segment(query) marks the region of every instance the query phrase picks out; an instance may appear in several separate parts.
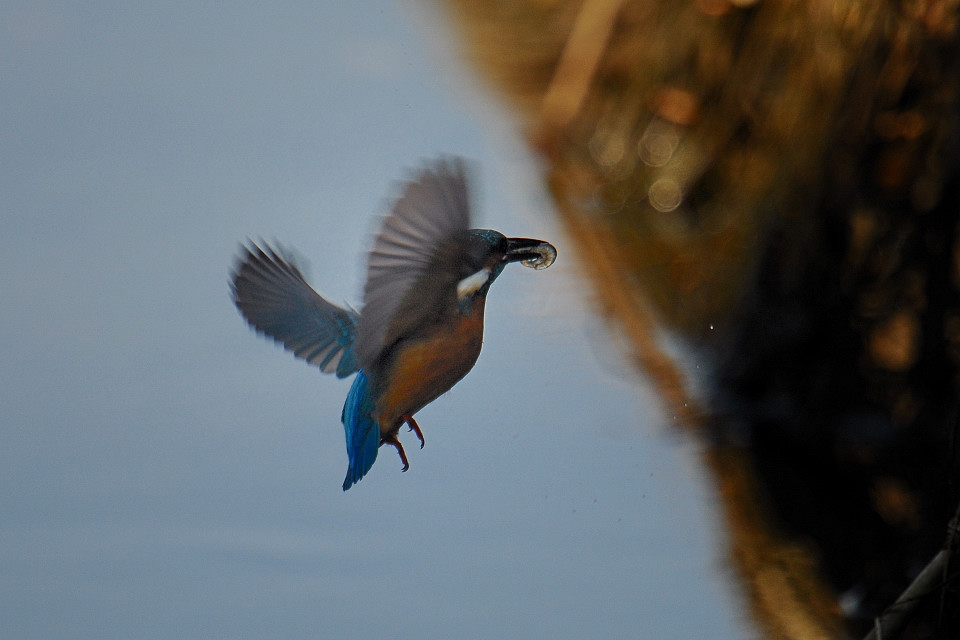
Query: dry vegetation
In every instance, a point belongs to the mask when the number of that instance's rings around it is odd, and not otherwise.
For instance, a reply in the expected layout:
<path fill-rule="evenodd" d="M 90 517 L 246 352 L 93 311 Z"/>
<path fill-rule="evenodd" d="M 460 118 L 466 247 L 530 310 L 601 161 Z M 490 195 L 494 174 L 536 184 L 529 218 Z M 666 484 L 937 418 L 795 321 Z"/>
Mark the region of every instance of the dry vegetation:
<path fill-rule="evenodd" d="M 464 51 L 516 112 L 532 146 L 542 152 L 555 202 L 606 309 L 632 338 L 636 357 L 663 389 L 665 401 L 711 444 L 704 461 L 714 472 L 727 519 L 731 551 L 755 619 L 770 638 L 831 638 L 862 634 L 949 540 L 948 525 L 960 497 L 960 471 L 955 442 L 960 411 L 960 116 L 957 0 L 447 0 L 450 17 L 463 35 Z M 931 594 L 912 600 L 905 628 L 888 627 L 883 637 L 960 637 L 957 562 L 948 554 Z M 663 326 L 682 333 L 713 360 L 718 382 L 709 406 L 695 409 L 679 369 L 656 348 L 656 332 Z"/>

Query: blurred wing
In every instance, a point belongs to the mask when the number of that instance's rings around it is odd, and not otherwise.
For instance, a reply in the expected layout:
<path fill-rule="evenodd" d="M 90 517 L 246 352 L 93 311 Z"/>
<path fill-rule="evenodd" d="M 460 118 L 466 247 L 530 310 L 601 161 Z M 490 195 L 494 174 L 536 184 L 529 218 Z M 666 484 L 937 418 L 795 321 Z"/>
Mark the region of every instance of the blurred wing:
<path fill-rule="evenodd" d="M 361 368 L 368 368 L 383 351 L 387 332 L 400 306 L 431 260 L 433 251 L 442 240 L 469 228 L 470 218 L 466 173 L 463 160 L 456 158 L 448 161 L 440 160 L 427 167 L 412 181 L 406 184 L 401 195 L 383 222 L 368 258 L 368 270 L 357 347 L 357 353 Z"/>
<path fill-rule="evenodd" d="M 301 272 L 292 259 L 265 245 L 265 250 L 251 243 L 242 247 L 242 253 L 232 273 L 231 286 L 233 301 L 249 324 L 259 332 L 274 339 L 298 357 L 328 373 L 335 372 L 338 377 L 346 377 L 357 370 L 357 361 L 354 351 L 354 340 L 357 331 L 358 315 L 354 310 L 341 308 L 325 300 L 307 284 Z"/>

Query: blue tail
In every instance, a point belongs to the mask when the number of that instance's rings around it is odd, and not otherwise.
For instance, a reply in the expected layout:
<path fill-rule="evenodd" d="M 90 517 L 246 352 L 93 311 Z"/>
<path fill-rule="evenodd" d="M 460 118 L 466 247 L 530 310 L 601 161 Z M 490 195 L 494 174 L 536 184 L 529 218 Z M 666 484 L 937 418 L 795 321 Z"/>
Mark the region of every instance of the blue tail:
<path fill-rule="evenodd" d="M 368 379 L 362 370 L 357 374 L 343 407 L 342 420 L 344 426 L 349 465 L 342 488 L 346 491 L 366 474 L 375 462 L 380 442 L 380 429 L 373 415 L 373 399 L 368 391 Z"/>

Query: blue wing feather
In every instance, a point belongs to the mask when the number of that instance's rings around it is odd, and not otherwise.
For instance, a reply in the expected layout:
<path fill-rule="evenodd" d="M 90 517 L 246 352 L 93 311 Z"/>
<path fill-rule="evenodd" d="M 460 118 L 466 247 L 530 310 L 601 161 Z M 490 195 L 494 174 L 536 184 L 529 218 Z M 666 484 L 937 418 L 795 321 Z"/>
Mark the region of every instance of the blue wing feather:
<path fill-rule="evenodd" d="M 369 390 L 367 377 L 361 369 L 356 377 L 345 402 L 341 418 L 344 428 L 349 465 L 342 487 L 345 492 L 366 474 L 375 462 L 380 442 L 380 430 L 373 416 L 373 399 Z"/>
<path fill-rule="evenodd" d="M 234 303 L 251 326 L 261 333 L 274 339 L 298 357 L 328 373 L 335 372 L 338 377 L 343 378 L 355 372 L 358 367 L 354 345 L 358 327 L 358 313 L 352 309 L 339 307 L 325 300 L 310 287 L 292 257 L 265 245 L 263 249 L 253 243 L 245 246 L 232 274 L 231 287 Z"/>

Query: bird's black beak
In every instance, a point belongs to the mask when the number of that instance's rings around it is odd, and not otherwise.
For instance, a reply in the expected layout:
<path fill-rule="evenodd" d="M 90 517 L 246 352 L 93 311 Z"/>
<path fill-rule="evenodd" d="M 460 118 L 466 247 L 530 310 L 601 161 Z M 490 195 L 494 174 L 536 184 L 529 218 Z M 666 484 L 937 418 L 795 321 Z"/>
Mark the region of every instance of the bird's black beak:
<path fill-rule="evenodd" d="M 540 240 L 521 238 L 507 238 L 508 249 L 503 258 L 504 263 L 520 262 L 525 266 L 539 270 L 551 266 L 556 259 L 557 251 L 555 247 L 549 243 Z"/>

